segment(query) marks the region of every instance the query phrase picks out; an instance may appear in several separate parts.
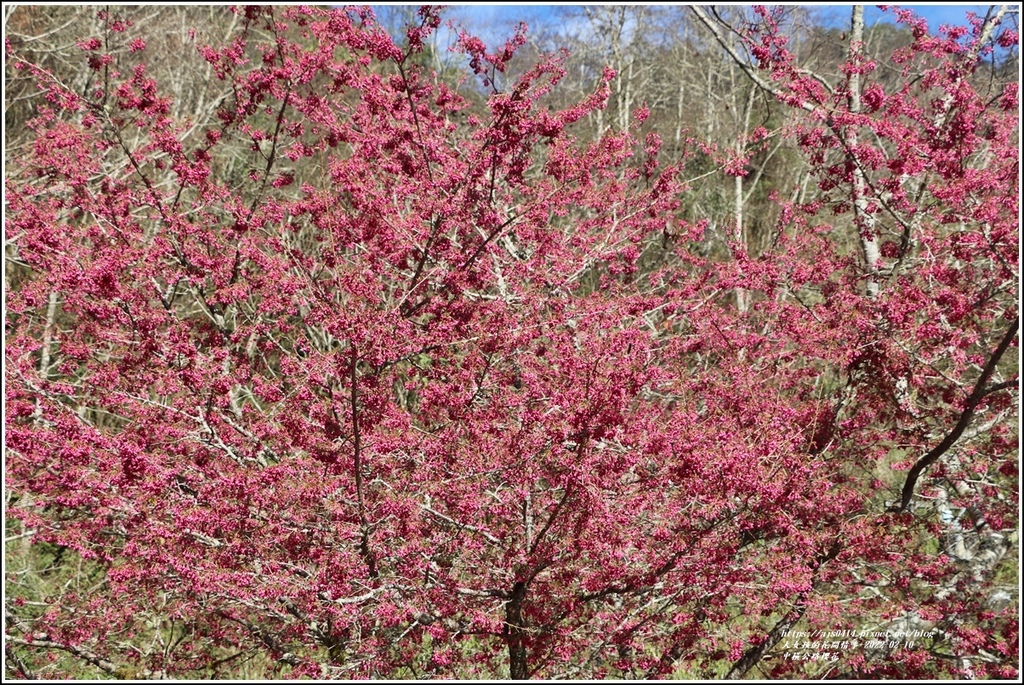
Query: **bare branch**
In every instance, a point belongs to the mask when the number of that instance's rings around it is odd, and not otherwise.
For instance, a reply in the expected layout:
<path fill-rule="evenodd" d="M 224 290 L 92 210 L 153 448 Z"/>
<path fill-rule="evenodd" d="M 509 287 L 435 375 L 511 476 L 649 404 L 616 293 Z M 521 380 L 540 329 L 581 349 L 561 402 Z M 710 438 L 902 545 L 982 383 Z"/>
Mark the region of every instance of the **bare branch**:
<path fill-rule="evenodd" d="M 988 389 L 986 386 L 1001 358 L 1017 335 L 1020 323 L 1018 314 L 1011 323 L 998 346 L 990 357 L 976 383 L 972 393 L 966 402 L 957 424 L 942 442 L 915 463 L 909 472 L 903 489 L 900 503 L 893 508 L 894 511 L 906 511 L 914 495 L 915 486 L 921 474 L 954 445 L 964 432 L 971 420 L 977 406 L 986 395 L 1008 386 L 1003 383 Z"/>
<path fill-rule="evenodd" d="M 153 680 L 165 679 L 164 671 L 136 670 L 129 666 L 116 664 L 99 656 L 90 650 L 79 646 L 56 642 L 51 640 L 47 634 L 33 636 L 31 640 L 5 634 L 5 641 L 22 646 L 46 649 L 57 649 L 68 653 L 91 664 L 105 673 L 119 678 Z M 9 651 L 9 645 L 5 645 L 5 652 Z"/>
<path fill-rule="evenodd" d="M 483 536 L 489 543 L 496 545 L 500 545 L 500 540 L 493 535 L 482 529 L 469 524 L 459 522 L 434 509 L 428 505 L 420 503 L 419 507 L 423 510 L 437 517 L 455 527 L 459 529 L 465 529 Z"/>
<path fill-rule="evenodd" d="M 785 97 L 782 91 L 761 77 L 757 72 L 735 49 L 726 39 L 716 22 L 708 16 L 701 6 L 690 6 L 689 8 L 702 24 L 710 30 L 716 40 L 728 53 L 735 62 L 754 83 L 777 98 L 784 99 Z M 818 106 L 813 103 L 801 101 L 798 106 L 808 112 L 814 112 L 818 110 Z"/>

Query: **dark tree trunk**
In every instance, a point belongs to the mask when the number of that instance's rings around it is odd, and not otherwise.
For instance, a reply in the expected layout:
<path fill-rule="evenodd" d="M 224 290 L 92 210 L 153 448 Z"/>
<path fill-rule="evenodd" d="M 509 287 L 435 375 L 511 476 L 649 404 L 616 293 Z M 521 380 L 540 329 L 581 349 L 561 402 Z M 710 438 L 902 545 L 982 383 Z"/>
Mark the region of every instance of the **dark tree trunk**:
<path fill-rule="evenodd" d="M 508 646 L 510 679 L 515 680 L 528 680 L 527 657 L 527 650 L 524 640 L 525 626 L 522 614 L 522 609 L 526 593 L 526 583 L 520 581 L 514 585 L 506 606 L 506 618 L 505 635 Z"/>

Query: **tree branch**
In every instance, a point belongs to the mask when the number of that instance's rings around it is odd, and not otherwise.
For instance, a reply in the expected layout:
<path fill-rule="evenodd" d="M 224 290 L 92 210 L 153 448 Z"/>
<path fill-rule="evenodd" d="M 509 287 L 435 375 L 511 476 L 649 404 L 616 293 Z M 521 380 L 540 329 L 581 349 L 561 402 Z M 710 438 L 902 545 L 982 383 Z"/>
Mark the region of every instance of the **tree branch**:
<path fill-rule="evenodd" d="M 814 587 L 818 580 L 814 580 L 811 589 L 799 594 L 792 610 L 778 622 L 769 632 L 763 642 L 748 649 L 744 654 L 730 669 L 723 678 L 727 679 L 740 679 L 762 659 L 765 653 L 783 639 L 791 628 L 801 619 L 806 609 L 806 602 L 807 596 Z M 828 552 L 816 558 L 812 564 L 812 568 L 816 575 L 821 566 L 835 558 L 842 549 L 837 540 Z"/>
<path fill-rule="evenodd" d="M 728 42 L 716 24 L 704 11 L 702 7 L 696 6 L 690 6 L 689 8 L 712 34 L 716 40 L 728 53 L 733 60 L 754 83 L 780 100 L 785 101 L 785 95 L 778 88 L 759 76 L 754 68 L 736 52 L 732 45 Z M 801 101 L 798 107 L 812 113 L 818 111 L 819 107 L 813 103 Z"/>
<path fill-rule="evenodd" d="M 5 644 L 5 655 L 9 664 L 14 667 L 16 671 L 23 679 L 30 680 L 38 679 L 31 669 L 29 669 L 14 651 L 11 644 Z"/>
<path fill-rule="evenodd" d="M 361 440 L 358 413 L 357 365 L 359 360 L 355 348 L 353 348 L 350 375 L 350 402 L 353 438 L 353 449 L 354 471 L 361 535 L 360 552 L 368 567 L 368 571 L 371 578 L 377 577 L 376 560 L 370 548 L 370 529 L 366 515 L 362 469 Z"/>
<path fill-rule="evenodd" d="M 906 511 L 914 495 L 915 486 L 922 473 L 952 447 L 961 436 L 969 424 L 977 406 L 986 395 L 1009 386 L 1005 383 L 1000 383 L 990 388 L 985 387 L 1001 358 L 1018 333 L 1019 315 L 1014 318 L 996 349 L 990 357 L 977 381 L 973 390 L 966 403 L 957 423 L 943 441 L 915 463 L 908 473 L 900 503 L 890 510 L 896 512 Z"/>
<path fill-rule="evenodd" d="M 30 640 L 9 635 L 5 635 L 5 639 L 8 643 L 5 647 L 5 653 L 9 653 L 11 643 L 29 647 L 35 647 L 45 649 L 55 649 L 63 651 L 91 664 L 105 673 L 123 679 L 165 679 L 165 674 L 161 671 L 152 671 L 146 670 L 136 671 L 129 666 L 116 664 L 101 657 L 89 650 L 78 646 L 51 641 L 47 636 L 35 636 Z M 29 671 L 23 671 L 27 677 L 34 678 Z M 20 660 L 15 665 L 21 670 Z"/>

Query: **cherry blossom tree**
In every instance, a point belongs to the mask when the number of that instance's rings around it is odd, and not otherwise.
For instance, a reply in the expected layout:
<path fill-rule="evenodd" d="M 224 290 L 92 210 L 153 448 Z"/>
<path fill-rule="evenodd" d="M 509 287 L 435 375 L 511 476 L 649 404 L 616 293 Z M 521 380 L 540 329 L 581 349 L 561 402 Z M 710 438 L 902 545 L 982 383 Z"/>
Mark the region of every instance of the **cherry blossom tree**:
<path fill-rule="evenodd" d="M 917 41 L 892 62 L 906 75 L 896 92 L 875 84 L 855 32 L 839 83 L 824 83 L 795 64 L 771 12 L 738 29 L 756 64 L 735 55 L 752 80 L 796 112 L 784 131 L 804 152 L 821 190 L 809 203 L 783 202 L 771 246 L 754 256 L 738 243 L 725 261 L 699 256 L 705 223 L 684 221 L 688 157 L 661 161 L 659 138 L 644 132 L 645 109 L 590 143 L 576 139 L 574 124 L 605 105 L 615 73 L 575 106 L 550 110 L 540 102 L 563 78 L 564 53 L 550 54 L 507 84 L 503 75 L 527 28 L 496 49 L 462 31 L 455 46 L 469 62 L 465 83 L 450 85 L 417 58 L 443 18 L 424 6 L 398 46 L 367 9 L 246 8 L 228 41 L 195 42 L 225 94 L 211 119 L 182 118 L 150 69 L 146 31 L 104 12 L 105 37 L 79 36 L 82 63 L 103 77 L 76 91 L 8 43 L 8 67 L 36 82 L 30 151 L 12 162 L 6 176 L 5 476 L 12 516 L 36 544 L 55 545 L 100 570 L 97 583 L 33 602 L 9 596 L 5 608 L 8 675 L 31 677 L 56 652 L 119 678 L 216 677 L 253 658 L 290 677 L 653 677 L 674 674 L 800 676 L 809 666 L 782 652 L 788 630 L 833 631 L 926 625 L 928 636 L 883 655 L 884 647 L 836 647 L 832 676 L 1017 675 L 1017 607 L 993 603 L 994 584 L 1017 522 L 1016 367 L 1011 359 L 1018 326 L 1017 86 L 987 95 L 972 76 L 993 45 L 1016 46 L 999 13 L 935 37 L 906 12 Z M 860 251 L 837 237 L 849 225 Z"/>

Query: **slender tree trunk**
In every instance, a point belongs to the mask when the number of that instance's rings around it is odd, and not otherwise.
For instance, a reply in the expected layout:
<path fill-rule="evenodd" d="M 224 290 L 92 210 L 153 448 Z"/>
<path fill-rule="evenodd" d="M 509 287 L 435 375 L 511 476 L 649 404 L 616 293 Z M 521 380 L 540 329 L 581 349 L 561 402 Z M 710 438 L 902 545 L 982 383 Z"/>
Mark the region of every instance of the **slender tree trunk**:
<path fill-rule="evenodd" d="M 48 377 L 51 364 L 51 353 L 53 330 L 55 324 L 56 310 L 59 299 L 59 294 L 56 290 L 49 294 L 40 356 L 39 375 L 45 381 Z M 23 555 L 28 556 L 32 545 L 32 535 L 28 534 L 28 527 L 22 522 L 20 526 L 20 535 L 22 535 L 21 550 Z M 36 397 L 35 401 L 34 416 L 37 421 L 42 421 L 42 397 Z M 30 507 L 33 499 L 32 493 L 25 493 L 20 504 L 24 507 Z"/>
<path fill-rule="evenodd" d="M 875 216 L 869 212 L 869 202 L 867 198 L 868 184 L 864 173 L 860 166 L 855 163 L 853 171 L 853 201 L 855 221 L 855 227 L 858 231 L 867 277 L 867 294 L 871 297 L 878 295 L 879 285 L 876 275 L 880 254 L 875 227 Z M 864 22 L 862 5 L 853 6 L 851 21 L 851 34 L 849 57 L 851 61 L 856 61 L 862 56 L 864 45 L 863 38 Z M 855 71 L 850 77 L 848 100 L 851 114 L 858 114 L 861 110 L 861 94 L 862 86 L 860 74 Z M 858 136 L 856 128 L 851 127 L 846 138 L 847 148 L 852 155 L 858 143 Z"/>
<path fill-rule="evenodd" d="M 674 132 L 674 149 L 678 155 L 681 148 L 683 124 L 683 108 L 685 100 L 684 98 L 685 94 L 684 82 L 680 79 L 678 88 L 676 106 L 676 124 Z"/>
<path fill-rule="evenodd" d="M 526 592 L 526 583 L 521 581 L 515 584 L 506 606 L 506 620 L 505 633 L 508 646 L 510 679 L 515 680 L 528 680 L 527 651 L 524 641 L 525 625 L 522 615 L 522 610 Z"/>
<path fill-rule="evenodd" d="M 735 218 L 733 239 L 745 255 L 749 254 L 745 232 L 744 217 L 744 177 L 737 174 L 734 178 L 734 210 Z M 746 101 L 744 105 L 742 130 L 736 141 L 736 156 L 741 156 L 744 151 L 745 142 L 749 133 L 751 113 L 753 108 L 756 89 L 751 87 Z M 749 306 L 749 293 L 743 288 L 736 288 L 736 295 L 737 310 L 741 315 L 745 314 Z"/>
<path fill-rule="evenodd" d="M 44 379 L 48 378 L 50 365 L 52 340 L 52 334 L 56 313 L 56 308 L 58 300 L 58 293 L 54 291 L 49 294 L 46 315 L 46 321 L 43 334 L 43 338 L 40 361 L 40 376 Z"/>
<path fill-rule="evenodd" d="M 733 238 L 735 243 L 746 252 L 746 244 L 744 240 L 743 211 L 743 177 L 738 175 L 734 177 L 734 210 L 735 214 L 734 233 Z M 736 302 L 738 314 L 743 315 L 747 310 L 747 294 L 745 289 L 741 287 L 736 287 Z"/>

